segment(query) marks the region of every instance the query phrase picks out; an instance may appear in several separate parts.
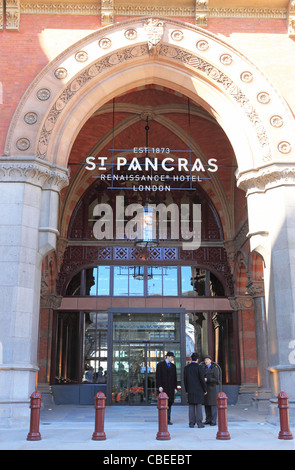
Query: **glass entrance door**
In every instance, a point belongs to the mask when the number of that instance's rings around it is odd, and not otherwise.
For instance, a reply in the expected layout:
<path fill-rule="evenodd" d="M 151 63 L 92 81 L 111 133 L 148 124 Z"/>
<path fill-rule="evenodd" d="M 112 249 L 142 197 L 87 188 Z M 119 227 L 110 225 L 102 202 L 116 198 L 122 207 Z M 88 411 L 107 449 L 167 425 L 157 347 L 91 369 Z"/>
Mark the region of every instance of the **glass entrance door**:
<path fill-rule="evenodd" d="M 113 363 L 112 386 L 112 404 L 138 404 L 142 405 L 147 404 L 156 404 L 158 395 L 156 387 L 156 369 L 157 363 L 163 359 L 168 350 L 174 350 L 176 367 L 180 372 L 180 345 L 176 343 L 167 345 L 164 343 L 140 342 L 118 343 L 114 342 L 113 349 Z"/>
<path fill-rule="evenodd" d="M 111 371 L 111 382 L 109 392 L 112 404 L 156 404 L 158 394 L 156 388 L 156 365 L 165 358 L 166 351 L 174 351 L 179 387 L 179 402 L 181 398 L 181 343 L 181 329 L 180 312 L 166 309 L 145 311 L 125 310 L 114 310 L 112 318 L 112 361 L 108 366 Z"/>
<path fill-rule="evenodd" d="M 128 400 L 129 404 L 138 404 L 136 403 L 147 404 L 147 379 L 148 375 L 147 358 L 147 344 L 134 344 L 130 343 L 129 346 L 130 355 L 129 358 L 129 379 Z"/>
<path fill-rule="evenodd" d="M 113 374 L 112 399 L 113 403 L 124 404 L 148 404 L 148 376 L 150 372 L 150 366 L 148 366 L 147 355 L 147 343 L 135 343 L 114 343 L 113 352 Z"/>

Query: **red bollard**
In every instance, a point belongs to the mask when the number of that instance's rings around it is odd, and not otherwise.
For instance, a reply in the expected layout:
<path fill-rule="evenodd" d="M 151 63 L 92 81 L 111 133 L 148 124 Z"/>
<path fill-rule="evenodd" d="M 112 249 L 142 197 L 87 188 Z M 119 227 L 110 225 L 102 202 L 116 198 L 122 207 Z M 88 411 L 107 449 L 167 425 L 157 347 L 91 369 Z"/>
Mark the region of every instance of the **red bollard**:
<path fill-rule="evenodd" d="M 290 432 L 289 423 L 289 411 L 288 413 L 289 406 L 288 399 L 289 399 L 288 395 L 284 392 L 280 392 L 278 396 L 278 405 L 280 417 L 280 431 L 278 435 L 279 440 L 280 439 L 285 439 L 283 440 L 293 439 L 292 433 Z"/>
<path fill-rule="evenodd" d="M 158 440 L 170 440 L 170 434 L 168 431 L 168 417 L 167 413 L 168 407 L 168 397 L 166 393 L 162 392 L 158 395 L 158 419 L 159 429 L 157 433 L 156 438 Z"/>
<path fill-rule="evenodd" d="M 32 441 L 42 440 L 41 439 L 41 435 L 39 431 L 40 414 L 41 402 L 41 397 L 42 399 L 40 392 L 36 391 L 31 394 L 31 402 L 30 406 L 31 410 L 30 425 L 30 431 L 27 436 L 27 440 Z"/>
<path fill-rule="evenodd" d="M 217 395 L 218 420 L 218 431 L 216 435 L 216 439 L 223 440 L 228 440 L 230 439 L 230 435 L 227 429 L 227 397 L 225 393 L 220 391 Z"/>
<path fill-rule="evenodd" d="M 105 404 L 105 400 L 106 398 L 103 392 L 98 392 L 95 397 L 95 431 L 94 431 L 92 436 L 92 440 L 106 440 L 106 436 L 104 430 L 104 420 Z"/>

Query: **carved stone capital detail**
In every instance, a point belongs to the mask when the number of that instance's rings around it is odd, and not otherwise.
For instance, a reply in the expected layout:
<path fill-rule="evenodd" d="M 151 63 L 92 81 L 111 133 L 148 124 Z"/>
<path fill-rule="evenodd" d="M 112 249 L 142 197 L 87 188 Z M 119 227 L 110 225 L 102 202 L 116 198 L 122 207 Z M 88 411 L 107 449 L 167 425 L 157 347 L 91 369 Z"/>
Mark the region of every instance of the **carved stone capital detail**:
<path fill-rule="evenodd" d="M 257 192 L 264 192 L 269 189 L 282 185 L 295 185 L 295 165 L 289 166 L 284 165 L 280 166 L 276 165 L 270 165 L 269 167 L 263 168 L 259 170 L 246 172 L 242 174 L 237 174 L 237 186 L 245 191 L 247 195 Z"/>
<path fill-rule="evenodd" d="M 103 26 L 113 24 L 114 20 L 114 4 L 113 0 L 101 0 L 101 22 Z"/>
<path fill-rule="evenodd" d="M 62 296 L 61 296 L 54 294 L 44 294 L 46 295 L 41 295 L 41 308 L 47 308 L 55 310 L 56 309 L 60 307 L 62 300 Z"/>
<path fill-rule="evenodd" d="M 247 291 L 247 292 L 252 298 L 265 296 L 264 295 L 264 281 L 262 280 L 252 280 L 246 285 Z"/>
<path fill-rule="evenodd" d="M 254 303 L 252 297 L 248 296 L 244 295 L 246 296 L 239 295 L 241 296 L 229 297 L 229 301 L 232 309 L 235 311 L 253 309 L 254 307 Z"/>
<path fill-rule="evenodd" d="M 6 29 L 9 30 L 13 31 L 17 31 L 19 30 L 20 18 L 20 0 L 6 0 L 5 6 L 6 12 Z"/>
<path fill-rule="evenodd" d="M 195 21 L 196 25 L 204 28 L 207 27 L 208 18 L 209 14 L 209 0 L 196 0 L 195 5 Z"/>
<path fill-rule="evenodd" d="M 68 170 L 57 169 L 44 164 L 44 162 L 38 162 L 36 159 L 26 160 L 7 158 L 1 158 L 0 177 L 0 181 L 19 182 L 27 182 L 43 188 L 59 191 L 68 184 Z"/>

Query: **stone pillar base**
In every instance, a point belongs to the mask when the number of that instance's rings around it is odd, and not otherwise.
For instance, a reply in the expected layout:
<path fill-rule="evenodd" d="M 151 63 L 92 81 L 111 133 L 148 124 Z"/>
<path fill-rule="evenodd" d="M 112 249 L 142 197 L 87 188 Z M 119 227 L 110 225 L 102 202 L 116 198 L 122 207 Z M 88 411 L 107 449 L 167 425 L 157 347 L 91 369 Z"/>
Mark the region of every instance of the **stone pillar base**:
<path fill-rule="evenodd" d="M 0 401 L 0 429 L 9 428 L 23 428 L 27 430 L 30 422 L 30 400 L 22 402 L 11 402 L 7 403 Z"/>
<path fill-rule="evenodd" d="M 252 405 L 260 411 L 268 410 L 268 409 L 270 405 L 270 400 L 272 396 L 272 394 L 271 389 L 259 388 L 252 397 Z"/>
<path fill-rule="evenodd" d="M 45 408 L 47 409 L 53 406 L 54 405 L 53 396 L 51 388 L 52 387 L 48 384 L 40 384 L 42 383 L 38 384 L 37 388 L 40 393 L 42 398 L 41 401 L 41 409 Z"/>
<path fill-rule="evenodd" d="M 252 399 L 255 394 L 257 391 L 257 384 L 245 384 L 240 386 L 238 400 L 238 404 L 247 406 L 251 406 L 252 404 Z"/>

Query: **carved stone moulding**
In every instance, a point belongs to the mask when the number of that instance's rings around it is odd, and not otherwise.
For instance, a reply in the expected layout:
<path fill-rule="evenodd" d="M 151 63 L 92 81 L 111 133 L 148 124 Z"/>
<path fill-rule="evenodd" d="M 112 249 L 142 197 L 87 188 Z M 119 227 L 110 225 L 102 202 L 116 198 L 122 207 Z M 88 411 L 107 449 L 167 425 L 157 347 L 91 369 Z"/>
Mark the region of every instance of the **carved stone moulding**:
<path fill-rule="evenodd" d="M 31 2 L 22 1 L 20 5 L 20 10 L 22 14 L 56 14 L 79 15 L 101 15 L 102 24 L 111 24 L 114 20 L 114 16 L 148 16 L 152 15 L 170 17 L 178 17 L 195 18 L 196 23 L 200 26 L 205 25 L 208 18 L 253 18 L 276 19 L 286 19 L 288 16 L 288 8 L 258 7 L 216 7 L 210 6 L 210 0 L 195 0 L 190 7 L 182 6 L 180 1 L 178 5 L 172 6 L 168 6 L 141 4 L 124 2 L 123 4 L 119 4 L 113 0 L 101 0 L 96 3 L 80 2 L 65 3 L 59 2 L 46 3 L 42 1 L 38 2 Z"/>

